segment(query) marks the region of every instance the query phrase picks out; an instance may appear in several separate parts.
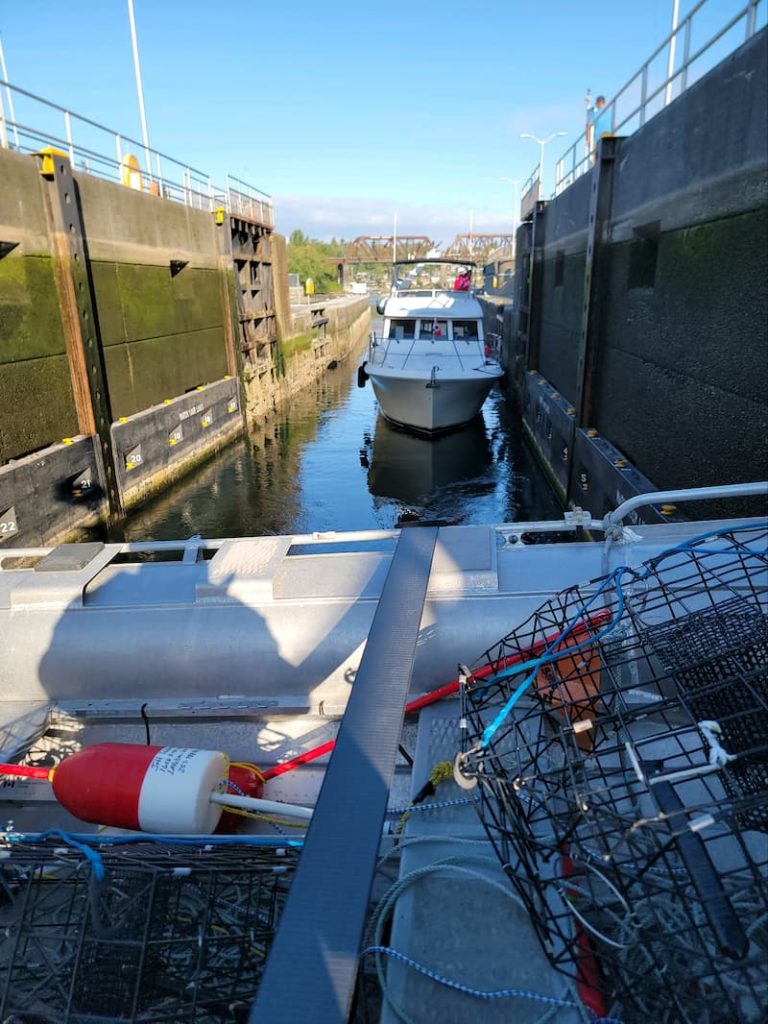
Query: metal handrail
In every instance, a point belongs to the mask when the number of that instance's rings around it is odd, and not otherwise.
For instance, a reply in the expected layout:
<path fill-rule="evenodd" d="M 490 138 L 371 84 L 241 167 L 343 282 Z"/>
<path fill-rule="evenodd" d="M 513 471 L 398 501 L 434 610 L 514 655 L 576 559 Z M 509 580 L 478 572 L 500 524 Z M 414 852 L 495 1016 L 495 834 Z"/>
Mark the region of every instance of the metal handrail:
<path fill-rule="evenodd" d="M 626 500 L 614 510 L 606 514 L 603 520 L 603 527 L 606 531 L 613 527 L 618 526 L 628 514 L 640 507 L 651 505 L 662 505 L 682 502 L 721 499 L 730 499 L 753 496 L 768 496 L 768 481 L 755 481 L 746 483 L 677 490 L 644 492 Z"/>
<path fill-rule="evenodd" d="M 637 118 L 639 128 L 645 124 L 650 106 L 665 92 L 665 107 L 672 99 L 673 87 L 679 83 L 679 96 L 689 87 L 688 70 L 733 28 L 745 20 L 745 42 L 757 32 L 758 10 L 762 6 L 765 14 L 765 0 L 748 0 L 704 43 L 692 55 L 690 51 L 694 19 L 711 0 L 699 0 L 682 21 L 657 47 L 650 56 L 608 103 L 602 116 L 610 126 L 611 133 L 616 134 Z M 554 195 L 558 195 L 591 167 L 596 140 L 591 138 L 592 133 L 588 128 L 565 152 L 556 164 L 556 182 Z M 670 69 L 658 85 L 651 87 L 649 81 L 651 65 L 666 51 L 674 52 L 678 37 L 682 38 L 683 57 L 679 67 Z M 618 114 L 618 103 L 638 88 L 640 97 L 628 114 Z"/>
<path fill-rule="evenodd" d="M 212 212 L 219 204 L 272 228 L 274 222 L 271 196 L 246 182 L 228 175 L 226 189 L 215 187 L 210 175 L 161 151 L 146 147 L 139 141 L 0 78 L 0 147 L 30 153 L 46 145 L 54 145 L 67 153 L 73 169 L 123 183 L 125 174 L 135 173 L 137 184 L 131 186 L 183 204 Z M 63 115 L 64 127 L 63 135 L 48 129 L 36 128 L 17 119 L 15 112 L 12 118 L 7 117 L 3 97 L 5 93 L 10 109 L 12 94 Z M 73 130 L 73 122 L 111 137 L 114 157 L 75 140 Z M 149 165 L 132 172 L 124 163 L 124 158 L 131 149 L 144 156 Z M 174 169 L 169 176 L 163 169 L 163 164 Z"/>

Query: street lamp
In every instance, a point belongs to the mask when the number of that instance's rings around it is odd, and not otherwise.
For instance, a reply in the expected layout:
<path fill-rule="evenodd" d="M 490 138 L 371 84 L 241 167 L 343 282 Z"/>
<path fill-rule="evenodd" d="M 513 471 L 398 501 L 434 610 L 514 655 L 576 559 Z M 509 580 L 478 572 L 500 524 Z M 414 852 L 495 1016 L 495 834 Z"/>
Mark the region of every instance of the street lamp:
<path fill-rule="evenodd" d="M 545 139 L 540 139 L 532 134 L 524 133 L 519 136 L 523 139 L 531 139 L 540 145 L 539 175 L 540 189 L 543 189 L 544 146 L 553 139 L 560 136 L 564 136 L 568 134 L 565 130 L 553 133 Z"/>
<path fill-rule="evenodd" d="M 512 187 L 513 198 L 512 229 L 512 252 L 514 257 L 516 249 L 516 237 L 518 210 L 518 189 L 520 185 L 525 180 L 525 176 L 517 179 L 513 179 L 507 176 L 501 176 L 498 180 L 508 182 Z"/>

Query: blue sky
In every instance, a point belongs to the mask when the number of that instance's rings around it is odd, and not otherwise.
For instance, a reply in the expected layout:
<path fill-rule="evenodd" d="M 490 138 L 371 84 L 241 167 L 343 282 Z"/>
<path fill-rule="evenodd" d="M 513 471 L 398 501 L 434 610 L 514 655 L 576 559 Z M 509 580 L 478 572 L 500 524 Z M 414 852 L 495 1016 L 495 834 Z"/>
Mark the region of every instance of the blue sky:
<path fill-rule="evenodd" d="M 319 238 L 391 233 L 395 211 L 400 234 L 426 234 L 438 241 L 469 230 L 470 217 L 475 231 L 509 231 L 512 189 L 501 177 L 526 177 L 538 161 L 539 147 L 518 135 L 569 132 L 546 147 L 548 167 L 583 130 L 586 88 L 612 96 L 664 38 L 671 26 L 672 0 L 486 0 L 480 3 L 451 1 L 387 4 L 348 0 L 134 0 L 151 145 L 211 174 L 219 182 L 228 171 L 274 195 L 278 229 L 288 234 L 295 226 Z M 140 138 L 126 0 L 0 0 L 0 28 L 11 82 L 133 137 Z M 744 4 L 742 0 L 708 0 L 713 23 Z M 693 0 L 681 0 L 683 14 L 693 6 Z"/>

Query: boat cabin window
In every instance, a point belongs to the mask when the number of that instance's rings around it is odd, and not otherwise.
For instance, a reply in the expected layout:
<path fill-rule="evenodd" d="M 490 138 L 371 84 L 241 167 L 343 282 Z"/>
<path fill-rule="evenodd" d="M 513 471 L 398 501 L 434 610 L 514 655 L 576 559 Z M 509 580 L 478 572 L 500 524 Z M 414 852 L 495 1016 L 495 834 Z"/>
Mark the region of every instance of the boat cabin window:
<path fill-rule="evenodd" d="M 435 319 L 423 320 L 420 321 L 420 338 L 436 340 L 440 339 L 444 340 L 448 338 L 448 326 L 446 320 Z"/>
<path fill-rule="evenodd" d="M 390 322 L 390 328 L 389 337 L 394 338 L 398 340 L 415 338 L 415 320 L 397 319 L 393 318 Z"/>
<path fill-rule="evenodd" d="M 479 336 L 478 331 L 478 322 L 473 320 L 453 320 L 453 336 L 455 340 L 477 340 Z"/>

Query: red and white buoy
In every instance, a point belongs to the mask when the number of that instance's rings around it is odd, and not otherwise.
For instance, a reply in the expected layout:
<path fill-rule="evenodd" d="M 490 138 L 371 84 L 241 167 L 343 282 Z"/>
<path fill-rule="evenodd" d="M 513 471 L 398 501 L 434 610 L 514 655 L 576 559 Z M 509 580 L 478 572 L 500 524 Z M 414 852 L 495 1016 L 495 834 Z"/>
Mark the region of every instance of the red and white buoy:
<path fill-rule="evenodd" d="M 222 812 L 221 806 L 211 802 L 211 794 L 225 789 L 229 763 L 227 756 L 222 752 L 189 748 L 118 743 L 102 743 L 84 749 L 64 760 L 55 770 L 52 782 L 54 793 L 60 804 L 74 816 L 85 821 L 133 830 L 162 833 L 211 833 L 216 827 Z"/>
<path fill-rule="evenodd" d="M 0 763 L 0 775 L 43 780 L 51 783 L 58 802 L 75 818 L 109 827 L 163 834 L 211 834 L 221 822 L 224 831 L 232 831 L 238 819 L 225 811 L 233 807 L 248 813 L 277 814 L 308 822 L 313 814 L 310 808 L 263 799 L 264 775 L 255 766 L 240 762 L 230 764 L 228 756 L 220 751 L 120 743 L 101 743 L 81 750 L 67 758 L 55 768 Z"/>

